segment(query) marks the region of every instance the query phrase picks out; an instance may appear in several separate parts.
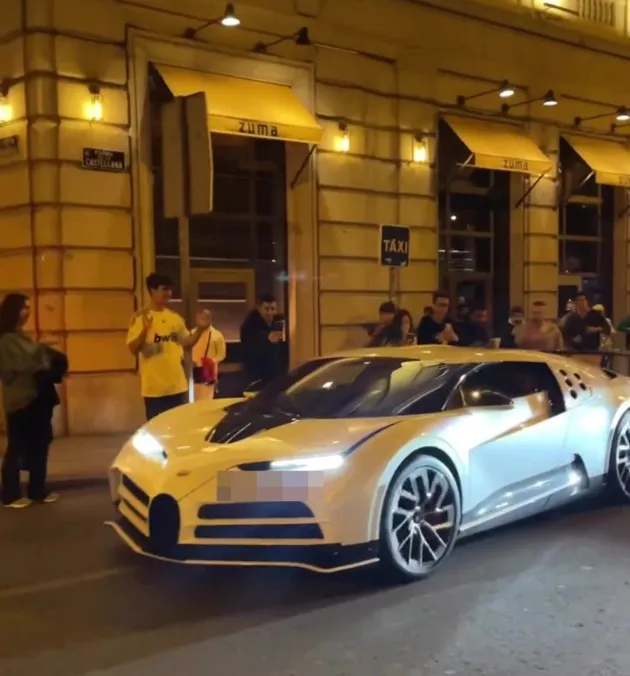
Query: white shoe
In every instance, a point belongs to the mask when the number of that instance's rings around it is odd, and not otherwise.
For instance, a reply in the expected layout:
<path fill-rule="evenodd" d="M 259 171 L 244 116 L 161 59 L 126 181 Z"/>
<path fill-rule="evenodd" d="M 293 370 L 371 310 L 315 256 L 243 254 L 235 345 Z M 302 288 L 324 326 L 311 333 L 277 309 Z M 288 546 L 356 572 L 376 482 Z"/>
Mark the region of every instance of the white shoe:
<path fill-rule="evenodd" d="M 5 505 L 6 508 L 19 509 L 28 507 L 32 505 L 33 501 L 26 497 L 22 497 L 17 500 Z"/>

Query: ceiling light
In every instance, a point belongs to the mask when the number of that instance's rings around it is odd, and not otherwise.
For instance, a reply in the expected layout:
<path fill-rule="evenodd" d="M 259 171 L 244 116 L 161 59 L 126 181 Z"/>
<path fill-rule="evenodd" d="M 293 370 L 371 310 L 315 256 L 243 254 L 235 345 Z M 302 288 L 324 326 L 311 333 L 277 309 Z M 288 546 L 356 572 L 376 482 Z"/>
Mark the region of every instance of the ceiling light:
<path fill-rule="evenodd" d="M 617 112 L 616 116 L 616 120 L 619 121 L 623 122 L 628 121 L 630 120 L 630 114 L 627 108 L 625 107 L 621 107 Z"/>
<path fill-rule="evenodd" d="M 234 5 L 233 3 L 227 3 L 224 15 L 220 23 L 225 27 L 235 27 L 240 25 L 240 19 L 236 15 Z"/>
<path fill-rule="evenodd" d="M 543 99 L 543 105 L 547 107 L 553 107 L 559 104 L 552 90 L 549 90 L 545 95 Z"/>
<path fill-rule="evenodd" d="M 506 80 L 501 85 L 499 93 L 500 98 L 508 98 L 512 97 L 515 93 L 515 88 L 510 85 Z"/>

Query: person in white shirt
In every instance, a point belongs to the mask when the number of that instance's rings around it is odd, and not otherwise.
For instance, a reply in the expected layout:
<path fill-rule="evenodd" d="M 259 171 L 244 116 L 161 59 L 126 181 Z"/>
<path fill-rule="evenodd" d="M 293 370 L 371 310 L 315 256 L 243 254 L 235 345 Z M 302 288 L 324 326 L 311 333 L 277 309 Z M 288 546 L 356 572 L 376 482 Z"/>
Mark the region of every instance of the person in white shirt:
<path fill-rule="evenodd" d="M 197 341 L 192 350 L 194 394 L 194 402 L 214 397 L 218 380 L 219 364 L 226 359 L 226 342 L 222 333 L 210 324 Z"/>

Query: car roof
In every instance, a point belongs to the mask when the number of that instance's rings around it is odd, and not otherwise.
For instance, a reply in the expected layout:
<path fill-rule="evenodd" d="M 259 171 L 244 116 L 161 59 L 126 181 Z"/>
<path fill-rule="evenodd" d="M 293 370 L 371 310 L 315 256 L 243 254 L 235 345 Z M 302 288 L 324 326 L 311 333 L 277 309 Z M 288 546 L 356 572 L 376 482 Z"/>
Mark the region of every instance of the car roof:
<path fill-rule="evenodd" d="M 341 351 L 326 355 L 324 358 L 336 357 L 341 358 L 384 357 L 412 359 L 435 363 L 477 363 L 484 362 L 521 361 L 545 363 L 561 368 L 570 359 L 566 356 L 533 351 L 510 349 L 497 349 L 432 345 L 423 345 L 419 346 L 364 348 Z"/>

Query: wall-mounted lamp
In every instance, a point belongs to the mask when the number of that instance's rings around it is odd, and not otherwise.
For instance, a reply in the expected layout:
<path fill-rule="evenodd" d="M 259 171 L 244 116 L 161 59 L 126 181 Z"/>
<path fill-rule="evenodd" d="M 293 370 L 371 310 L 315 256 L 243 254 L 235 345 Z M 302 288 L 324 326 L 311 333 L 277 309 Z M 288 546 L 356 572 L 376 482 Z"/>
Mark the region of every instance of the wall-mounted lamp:
<path fill-rule="evenodd" d="M 568 8 L 551 2 L 543 2 L 544 12 L 556 11 L 570 15 L 576 17 L 580 17 L 579 11 Z"/>
<path fill-rule="evenodd" d="M 542 105 L 546 107 L 554 107 L 558 105 L 558 102 L 554 94 L 553 90 L 548 90 L 543 96 L 509 105 L 510 104 L 503 104 L 501 111 L 505 115 L 512 109 L 520 106 L 527 105 L 532 103 L 541 102 Z"/>
<path fill-rule="evenodd" d="M 339 152 L 348 153 L 350 149 L 350 137 L 348 127 L 348 125 L 344 123 L 339 123 L 338 128 L 338 133 L 335 140 L 335 149 Z"/>
<path fill-rule="evenodd" d="M 630 111 L 624 106 L 617 108 L 616 112 L 607 112 L 602 114 L 585 117 L 574 117 L 574 126 L 579 127 L 584 122 L 592 121 L 611 117 L 613 115 L 615 116 L 615 120 L 619 122 L 625 122 L 630 120 Z"/>
<path fill-rule="evenodd" d="M 90 96 L 86 104 L 86 118 L 91 122 L 103 120 L 103 107 L 101 91 L 98 85 L 93 84 L 89 86 L 89 92 Z"/>
<path fill-rule="evenodd" d="M 412 150 L 412 154 L 413 162 L 418 163 L 426 163 L 428 159 L 428 145 L 425 137 L 421 135 L 414 135 L 412 142 L 413 143 Z"/>
<path fill-rule="evenodd" d="M 457 98 L 457 103 L 459 106 L 463 106 L 470 101 L 487 95 L 496 93 L 500 98 L 505 99 L 512 97 L 516 92 L 516 88 L 511 85 L 506 79 L 500 83 L 498 87 L 494 87 L 491 89 L 482 91 L 480 93 L 468 96 L 459 95 Z"/>
<path fill-rule="evenodd" d="M 310 39 L 309 32 L 307 27 L 301 27 L 296 33 L 286 36 L 281 37 L 269 43 L 265 43 L 259 42 L 254 45 L 253 52 L 262 53 L 266 52 L 269 48 L 290 40 L 293 40 L 296 45 L 301 46 L 311 46 L 312 42 Z"/>
<path fill-rule="evenodd" d="M 12 106 L 9 101 L 8 98 L 9 87 L 8 83 L 2 83 L 0 86 L 0 124 L 6 123 L 11 121 L 13 117 L 13 113 Z"/>
<path fill-rule="evenodd" d="M 212 19 L 197 28 L 187 28 L 184 33 L 184 37 L 190 39 L 194 39 L 199 32 L 212 25 L 220 24 L 225 27 L 237 27 L 241 23 L 235 11 L 234 3 L 228 2 L 225 9 L 224 14 L 220 17 Z"/>

